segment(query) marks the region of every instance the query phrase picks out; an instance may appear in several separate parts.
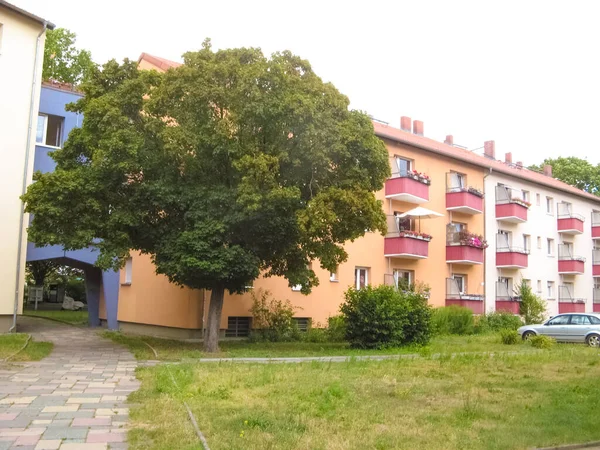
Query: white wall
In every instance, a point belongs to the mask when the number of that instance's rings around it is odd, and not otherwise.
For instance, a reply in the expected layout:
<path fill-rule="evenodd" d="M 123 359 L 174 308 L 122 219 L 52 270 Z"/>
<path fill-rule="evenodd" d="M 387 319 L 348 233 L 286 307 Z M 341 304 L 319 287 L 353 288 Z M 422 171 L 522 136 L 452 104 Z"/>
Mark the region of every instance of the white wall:
<path fill-rule="evenodd" d="M 546 300 L 548 314 L 553 315 L 558 314 L 558 286 L 567 281 L 574 281 L 574 297 L 586 298 L 586 311 L 591 312 L 593 303 L 592 251 L 593 243 L 591 236 L 591 211 L 600 209 L 600 198 L 597 202 L 570 194 L 525 181 L 525 180 L 498 173 L 493 173 L 488 175 L 485 181 L 485 215 L 487 239 L 490 245 L 486 253 L 486 311 L 495 310 L 495 290 L 498 277 L 512 277 L 516 284 L 522 279 L 529 279 L 534 292 L 537 291 L 537 281 L 541 280 L 542 289 L 539 295 Z M 495 188 L 500 182 L 516 189 L 529 191 L 532 205 L 528 211 L 528 222 L 516 224 L 496 220 L 495 207 Z M 496 269 L 496 234 L 499 229 L 504 229 L 513 233 L 513 243 L 517 240 L 517 245 L 522 247 L 522 234 L 531 235 L 531 248 L 527 269 Z M 562 201 L 572 203 L 572 212 L 583 215 L 585 219 L 584 226 L 584 233 L 576 236 L 557 233 L 557 203 Z M 562 276 L 558 274 L 558 245 L 564 241 L 572 242 L 574 247 L 573 255 L 586 257 L 584 275 Z M 547 256 L 547 238 L 554 239 L 554 257 Z M 547 281 L 554 281 L 554 299 L 547 299 Z M 553 197 L 553 214 L 549 215 L 546 211 L 546 197 Z M 537 248 L 537 236 L 541 237 L 541 248 Z M 536 194 L 540 194 L 540 206 L 536 202 Z"/>
<path fill-rule="evenodd" d="M 0 6 L 0 24 L 2 24 L 2 35 L 0 51 L 0 149 L 0 209 L 2 216 L 0 223 L 0 315 L 12 315 L 16 288 L 16 273 L 19 226 L 21 211 L 21 202 L 19 198 L 22 188 L 35 56 L 37 36 L 43 28 L 41 24 Z M 34 107 L 36 120 L 39 103 L 44 36 L 42 36 L 36 85 Z M 29 164 L 27 179 L 31 180 L 35 139 L 35 134 L 30 147 L 31 157 Z M 24 232 L 22 248 L 21 274 L 24 275 L 26 236 Z M 22 275 L 18 290 L 22 302 L 24 278 Z M 33 127 L 35 131 L 36 123 L 34 119 Z"/>

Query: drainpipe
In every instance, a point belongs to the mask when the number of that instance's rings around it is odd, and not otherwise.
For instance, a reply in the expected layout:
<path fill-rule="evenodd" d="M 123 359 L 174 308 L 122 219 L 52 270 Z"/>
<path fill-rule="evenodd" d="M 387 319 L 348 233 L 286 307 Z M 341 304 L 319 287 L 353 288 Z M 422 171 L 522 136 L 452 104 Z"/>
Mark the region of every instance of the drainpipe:
<path fill-rule="evenodd" d="M 487 214 L 486 210 L 487 204 L 486 187 L 485 182 L 487 177 L 492 174 L 493 169 L 490 166 L 489 171 L 483 178 L 484 183 L 483 184 L 483 190 L 484 196 L 483 200 L 484 204 L 484 239 L 488 240 L 487 239 L 487 218 L 486 220 Z M 483 264 L 484 276 L 484 313 L 488 312 L 487 311 L 487 305 L 488 301 L 487 296 L 487 269 L 486 271 L 487 263 L 487 248 L 485 251 L 486 253 Z"/>
<path fill-rule="evenodd" d="M 33 123 L 36 111 L 34 111 L 38 69 L 40 41 L 42 36 L 46 31 L 48 22 L 44 20 L 42 29 L 38 35 L 36 43 L 33 75 L 30 104 L 30 110 L 26 148 L 23 173 L 22 196 L 26 193 L 27 188 L 28 164 L 29 166 L 31 141 L 33 128 Z M 19 225 L 18 246 L 16 276 L 16 284 L 13 317 L 13 322 L 9 332 L 16 331 L 16 326 L 18 309 L 19 293 L 19 287 L 21 275 L 22 246 L 25 206 L 21 201 L 21 211 Z"/>

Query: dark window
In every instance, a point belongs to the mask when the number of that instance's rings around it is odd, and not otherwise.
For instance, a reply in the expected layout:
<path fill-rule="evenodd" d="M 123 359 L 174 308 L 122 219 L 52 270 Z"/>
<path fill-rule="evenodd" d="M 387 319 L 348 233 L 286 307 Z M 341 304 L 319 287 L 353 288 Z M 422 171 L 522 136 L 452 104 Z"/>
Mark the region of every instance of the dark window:
<path fill-rule="evenodd" d="M 251 317 L 234 317 L 230 316 L 228 319 L 228 326 L 225 333 L 225 337 L 248 337 L 250 333 L 250 327 Z"/>
<path fill-rule="evenodd" d="M 564 315 L 562 316 L 558 316 L 554 318 L 550 321 L 549 320 L 548 325 L 566 325 L 569 323 L 570 315 Z"/>
<path fill-rule="evenodd" d="M 588 318 L 593 325 L 600 325 L 600 318 L 599 318 L 595 316 L 588 316 Z"/>
<path fill-rule="evenodd" d="M 300 332 L 307 332 L 310 326 L 311 319 L 309 318 L 294 318 L 292 319 Z"/>
<path fill-rule="evenodd" d="M 36 133 L 36 142 L 45 145 L 56 147 L 61 147 L 62 142 L 63 126 L 64 118 L 62 117 L 51 115 L 39 114 Z"/>

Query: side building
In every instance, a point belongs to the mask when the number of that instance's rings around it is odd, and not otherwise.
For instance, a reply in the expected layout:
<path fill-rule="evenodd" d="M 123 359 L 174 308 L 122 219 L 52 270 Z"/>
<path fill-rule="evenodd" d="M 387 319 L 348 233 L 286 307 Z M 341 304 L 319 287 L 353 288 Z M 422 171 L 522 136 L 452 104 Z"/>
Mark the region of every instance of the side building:
<path fill-rule="evenodd" d="M 24 282 L 27 217 L 23 213 L 23 205 L 20 199 L 25 187 L 31 182 L 35 139 L 35 129 L 39 100 L 46 29 L 54 29 L 53 24 L 7 2 L 0 0 L 0 121 L 3 125 L 0 135 L 0 153 L 3 162 L 0 166 L 0 208 L 3 212 L 0 228 L 0 317 L 0 332 L 5 332 L 13 329 L 15 315 L 22 306 Z"/>

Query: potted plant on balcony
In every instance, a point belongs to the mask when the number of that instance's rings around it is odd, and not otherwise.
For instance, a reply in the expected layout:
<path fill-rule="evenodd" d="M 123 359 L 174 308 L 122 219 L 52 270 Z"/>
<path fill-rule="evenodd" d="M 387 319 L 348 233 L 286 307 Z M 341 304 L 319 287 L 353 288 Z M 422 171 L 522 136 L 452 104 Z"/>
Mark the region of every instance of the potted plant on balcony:
<path fill-rule="evenodd" d="M 465 230 L 460 232 L 459 237 L 460 246 L 461 245 L 482 249 L 486 249 L 489 245 L 485 239 L 480 235 Z"/>
<path fill-rule="evenodd" d="M 511 202 L 514 203 L 518 204 L 527 208 L 530 208 L 532 203 L 519 197 L 511 197 Z"/>
<path fill-rule="evenodd" d="M 466 189 L 467 191 L 467 192 L 481 198 L 485 197 L 484 196 L 483 192 L 475 187 L 470 186 Z"/>
<path fill-rule="evenodd" d="M 415 180 L 427 185 L 430 185 L 431 183 L 429 176 L 423 173 L 413 170 L 414 171 L 410 171 L 408 175 Z"/>
<path fill-rule="evenodd" d="M 424 233 L 408 230 L 403 230 L 399 232 L 399 237 L 405 237 L 415 239 L 423 240 L 429 242 L 432 238 L 432 236 L 426 233 Z"/>

